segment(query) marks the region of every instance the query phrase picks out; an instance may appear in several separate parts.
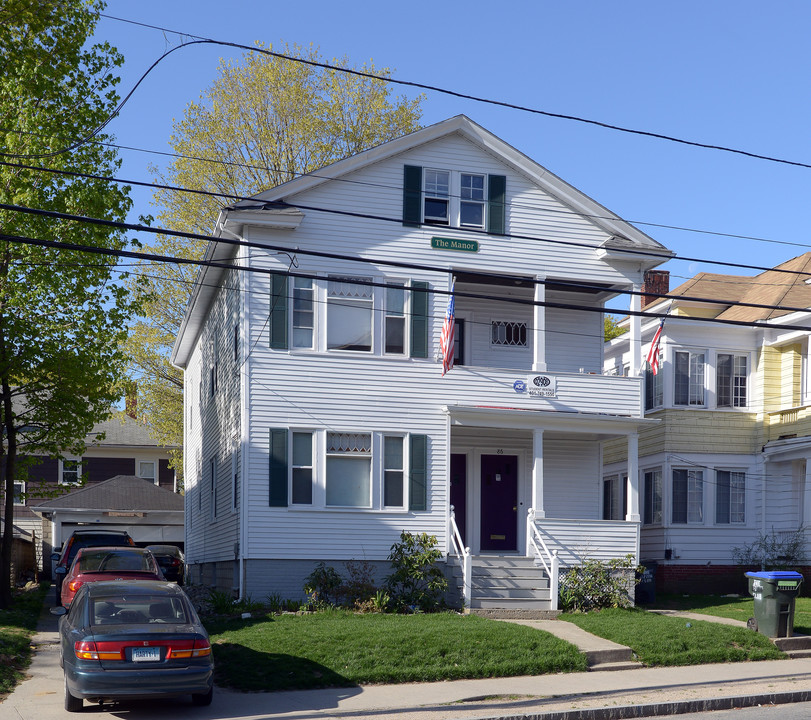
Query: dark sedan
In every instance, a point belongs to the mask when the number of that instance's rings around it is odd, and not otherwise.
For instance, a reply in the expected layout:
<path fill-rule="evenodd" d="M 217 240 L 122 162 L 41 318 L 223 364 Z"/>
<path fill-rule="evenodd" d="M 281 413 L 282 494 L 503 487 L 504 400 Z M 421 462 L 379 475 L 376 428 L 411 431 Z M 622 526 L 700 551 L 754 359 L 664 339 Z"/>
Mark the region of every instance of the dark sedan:
<path fill-rule="evenodd" d="M 166 579 L 170 581 L 175 581 L 180 585 L 184 585 L 185 569 L 184 553 L 176 545 L 166 544 L 147 545 L 146 549 L 150 551 L 157 561 Z"/>
<path fill-rule="evenodd" d="M 52 612 L 61 616 L 59 626 L 61 658 L 65 683 L 65 709 L 70 712 L 81 711 L 84 700 L 99 702 L 162 697 L 190 694 L 195 705 L 211 704 L 213 689 L 213 664 L 209 638 L 183 590 L 174 583 L 151 581 L 126 582 L 108 581 L 85 584 L 77 592 L 69 609 L 53 608 Z"/>

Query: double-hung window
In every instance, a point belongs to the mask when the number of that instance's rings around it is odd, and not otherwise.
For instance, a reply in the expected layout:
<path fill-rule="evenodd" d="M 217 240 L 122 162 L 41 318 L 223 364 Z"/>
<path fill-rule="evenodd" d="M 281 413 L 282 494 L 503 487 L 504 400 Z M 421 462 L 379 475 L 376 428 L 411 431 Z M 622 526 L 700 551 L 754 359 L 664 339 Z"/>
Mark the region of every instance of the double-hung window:
<path fill-rule="evenodd" d="M 70 459 L 60 460 L 60 474 L 59 483 L 62 485 L 76 485 L 80 483 L 81 477 L 81 462 L 78 460 Z"/>
<path fill-rule="evenodd" d="M 138 477 L 151 480 L 151 481 L 155 482 L 156 478 L 155 471 L 155 465 L 154 461 L 139 461 L 138 466 Z"/>
<path fill-rule="evenodd" d="M 627 476 L 614 474 L 604 478 L 603 483 L 603 520 L 623 520 L 625 517 L 625 510 L 627 507 Z"/>
<path fill-rule="evenodd" d="M 404 436 L 383 436 L 383 507 L 391 507 L 402 508 L 404 504 L 405 493 L 404 474 Z"/>
<path fill-rule="evenodd" d="M 461 227 L 469 227 L 482 228 L 484 224 L 485 200 L 485 176 L 462 173 L 460 177 L 460 218 L 459 223 Z"/>
<path fill-rule="evenodd" d="M 326 506 L 363 507 L 371 507 L 371 469 L 372 449 L 370 433 L 327 432 L 326 469 Z"/>
<path fill-rule="evenodd" d="M 424 220 L 426 224 L 448 225 L 450 216 L 450 173 L 445 171 L 426 169 L 424 175 Z"/>
<path fill-rule="evenodd" d="M 311 505 L 313 500 L 312 494 L 313 482 L 313 434 L 309 432 L 292 432 L 292 478 L 291 499 L 293 504 Z"/>
<path fill-rule="evenodd" d="M 644 494 L 643 521 L 645 525 L 662 525 L 662 473 L 661 469 L 654 469 L 644 472 L 643 489 Z"/>
<path fill-rule="evenodd" d="M 700 406 L 705 404 L 704 390 L 705 380 L 705 356 L 703 352 L 681 351 L 675 351 L 674 358 L 675 381 L 674 386 L 674 401 L 675 405 Z"/>
<path fill-rule="evenodd" d="M 704 492 L 703 471 L 694 469 L 673 469 L 672 496 L 672 522 L 675 524 L 704 523 L 703 498 Z"/>
<path fill-rule="evenodd" d="M 384 354 L 405 354 L 406 323 L 405 306 L 406 299 L 405 284 L 390 284 L 385 289 L 384 342 Z"/>
<path fill-rule="evenodd" d="M 661 370 L 661 350 L 659 350 L 660 356 L 660 361 L 659 370 L 655 375 L 648 366 L 645 370 L 645 410 L 651 410 L 663 406 L 663 374 Z"/>
<path fill-rule="evenodd" d="M 716 402 L 718 407 L 747 407 L 747 356 L 719 353 L 717 357 L 716 370 Z"/>
<path fill-rule="evenodd" d="M 314 342 L 314 292 L 312 279 L 294 276 L 293 280 L 292 301 L 292 344 L 294 348 L 305 349 L 312 349 Z"/>
<path fill-rule="evenodd" d="M 737 471 L 716 470 L 716 524 L 745 524 L 745 473 Z"/>
<path fill-rule="evenodd" d="M 373 297 L 373 286 L 356 281 L 370 281 L 370 278 L 344 278 L 332 277 L 328 279 L 327 314 L 327 350 L 347 350 L 371 352 L 372 348 Z"/>

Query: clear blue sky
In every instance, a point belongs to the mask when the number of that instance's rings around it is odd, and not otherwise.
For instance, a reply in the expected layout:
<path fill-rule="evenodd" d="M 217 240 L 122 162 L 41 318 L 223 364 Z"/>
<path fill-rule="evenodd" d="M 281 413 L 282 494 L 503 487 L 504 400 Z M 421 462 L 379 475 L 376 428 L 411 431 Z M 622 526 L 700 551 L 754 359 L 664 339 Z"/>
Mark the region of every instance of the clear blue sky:
<path fill-rule="evenodd" d="M 524 106 L 810 164 L 809 99 L 811 3 L 799 0 L 768 4 L 746 0 L 682 0 L 677 3 L 625 0 L 501 2 L 414 0 L 410 2 L 232 0 L 228 3 L 205 0 L 108 0 L 107 14 L 218 40 L 315 45 L 326 59 L 346 56 L 353 66 L 371 60 L 379 67 L 393 67 L 395 77 Z M 680 255 L 772 266 L 810 249 L 808 211 L 811 170 L 758 160 L 430 93 L 424 103 L 424 125 L 462 112 Z M 175 52 L 150 74 L 109 128 L 120 144 L 167 152 L 173 120 L 213 82 L 220 57 L 239 57 L 241 52 L 217 46 L 196 46 Z M 125 56 L 120 92 L 123 96 L 162 53 L 179 42 L 180 36 L 102 18 L 95 37 L 113 43 Z M 149 181 L 148 164 L 164 164 L 165 158 L 122 150 L 122 177 Z M 710 264 L 669 262 L 673 286 L 699 271 L 750 274 Z M 135 192 L 135 215 L 152 212 L 149 193 Z M 656 224 L 765 239 L 770 242 L 660 228 Z"/>

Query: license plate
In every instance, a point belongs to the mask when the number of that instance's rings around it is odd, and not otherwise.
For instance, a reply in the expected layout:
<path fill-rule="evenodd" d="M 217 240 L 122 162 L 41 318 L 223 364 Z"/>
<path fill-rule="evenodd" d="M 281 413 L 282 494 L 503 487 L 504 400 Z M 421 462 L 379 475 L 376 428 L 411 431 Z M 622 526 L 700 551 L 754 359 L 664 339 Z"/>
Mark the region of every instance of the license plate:
<path fill-rule="evenodd" d="M 133 648 L 131 658 L 133 662 L 149 662 L 160 661 L 160 647 L 145 647 L 143 648 Z"/>

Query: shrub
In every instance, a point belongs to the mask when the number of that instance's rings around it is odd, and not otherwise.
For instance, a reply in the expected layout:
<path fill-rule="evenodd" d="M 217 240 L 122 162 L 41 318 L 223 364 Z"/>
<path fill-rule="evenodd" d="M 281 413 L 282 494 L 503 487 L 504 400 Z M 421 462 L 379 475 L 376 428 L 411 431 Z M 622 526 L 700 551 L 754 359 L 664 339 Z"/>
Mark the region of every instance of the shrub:
<path fill-rule="evenodd" d="M 333 567 L 326 565 L 322 560 L 305 580 L 304 591 L 308 598 L 310 605 L 317 609 L 324 609 L 328 607 L 334 607 L 339 604 L 341 587 L 344 583 L 340 575 Z"/>
<path fill-rule="evenodd" d="M 344 563 L 347 575 L 339 589 L 343 604 L 349 607 L 358 606 L 372 599 L 377 589 L 373 580 L 373 567 L 368 561 L 351 560 Z"/>
<path fill-rule="evenodd" d="M 759 566 L 764 570 L 774 570 L 789 569 L 802 565 L 805 561 L 805 528 L 801 526 L 798 530 L 777 533 L 773 528 L 769 533 L 759 532 L 752 542 L 732 549 L 733 558 L 736 564 L 746 567 Z"/>
<path fill-rule="evenodd" d="M 580 566 L 572 567 L 561 575 L 560 588 L 561 607 L 567 611 L 586 611 L 605 608 L 627 607 L 633 604 L 629 590 L 639 581 L 634 577 L 640 568 L 635 564 L 634 556 L 630 554 L 621 559 L 615 559 L 605 562 L 586 558 Z"/>
<path fill-rule="evenodd" d="M 400 536 L 400 542 L 393 544 L 388 558 L 392 565 L 392 572 L 386 579 L 386 588 L 395 607 L 400 610 L 408 609 L 426 611 L 438 609 L 441 605 L 447 586 L 447 580 L 437 563 L 443 555 L 436 547 L 438 543 L 436 536 L 430 536 L 425 533 L 415 534 L 403 531 Z"/>

